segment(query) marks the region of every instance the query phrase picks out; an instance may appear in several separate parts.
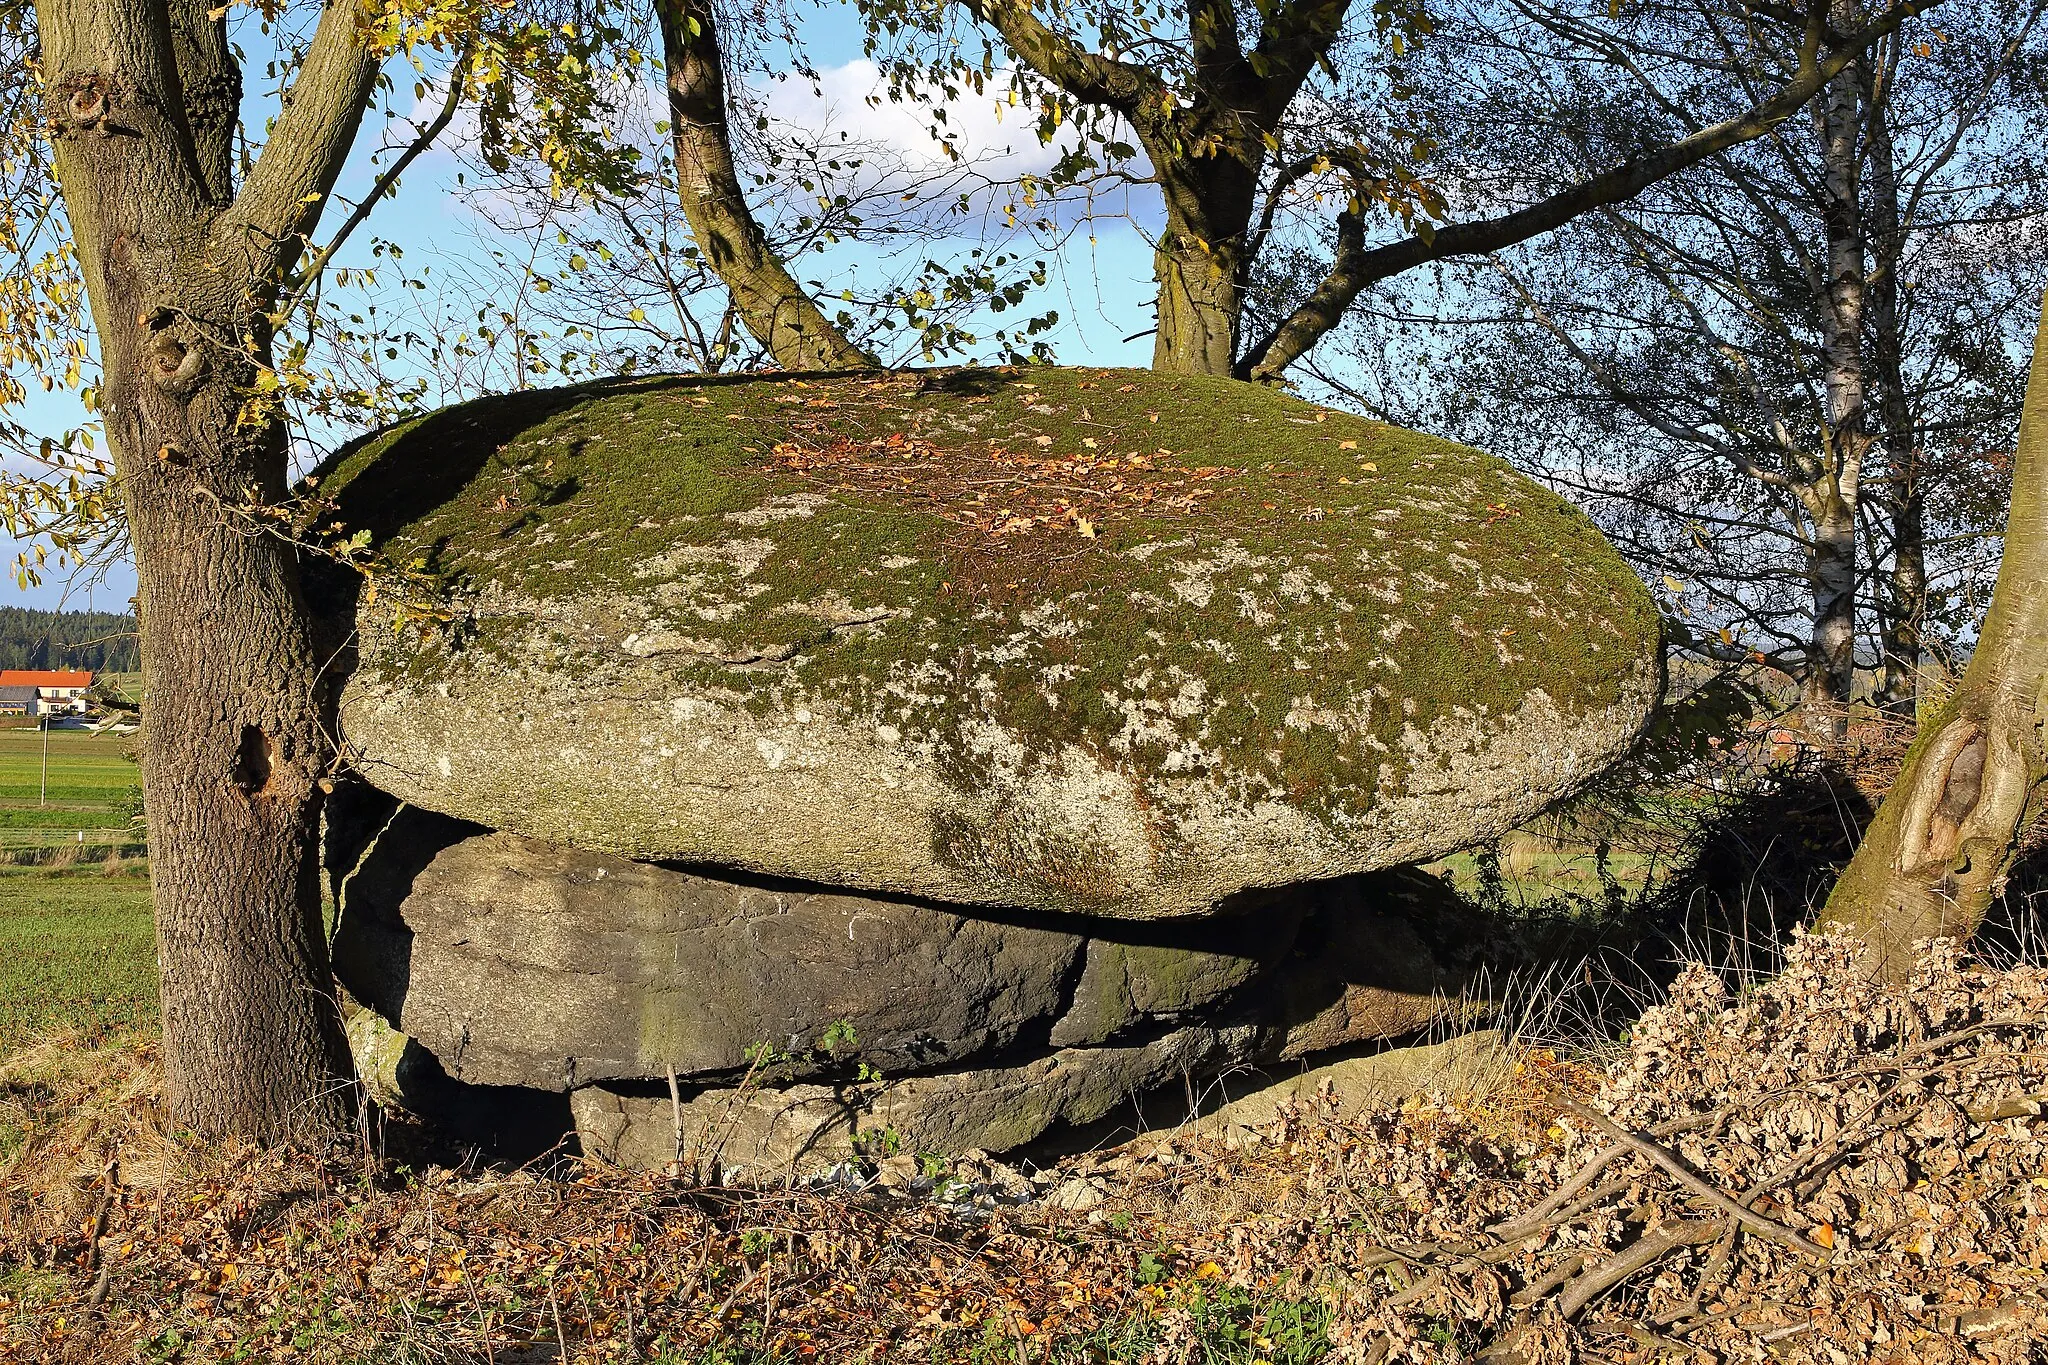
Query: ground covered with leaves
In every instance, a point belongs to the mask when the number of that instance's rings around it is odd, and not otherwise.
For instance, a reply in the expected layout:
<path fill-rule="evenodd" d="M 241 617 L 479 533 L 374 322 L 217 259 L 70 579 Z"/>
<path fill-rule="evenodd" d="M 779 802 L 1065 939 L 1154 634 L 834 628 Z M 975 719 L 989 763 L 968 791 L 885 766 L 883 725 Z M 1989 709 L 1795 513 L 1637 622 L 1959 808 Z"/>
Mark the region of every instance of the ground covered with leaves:
<path fill-rule="evenodd" d="M 1330 1099 L 1299 1105 L 1253 1136 L 1156 1141 L 1027 1173 L 981 1159 L 891 1163 L 812 1190 L 723 1190 L 571 1163 L 547 1172 L 442 1164 L 359 1148 L 273 1154 L 198 1152 L 162 1128 L 148 1050 L 46 1046 L 1 1063 L 0 1353 L 13 1360 L 601 1361 L 1268 1362 L 2027 1361 L 2048 1358 L 2043 1259 L 2048 1217 L 2048 970 L 1985 968 L 1937 949 L 1905 987 L 1866 986 L 1841 944 L 1802 939 L 1774 980 L 1735 994 L 1708 970 L 1691 969 L 1601 1065 L 1529 1052 L 1500 1092 L 1415 1100 L 1390 1112 L 1348 1113 Z"/>

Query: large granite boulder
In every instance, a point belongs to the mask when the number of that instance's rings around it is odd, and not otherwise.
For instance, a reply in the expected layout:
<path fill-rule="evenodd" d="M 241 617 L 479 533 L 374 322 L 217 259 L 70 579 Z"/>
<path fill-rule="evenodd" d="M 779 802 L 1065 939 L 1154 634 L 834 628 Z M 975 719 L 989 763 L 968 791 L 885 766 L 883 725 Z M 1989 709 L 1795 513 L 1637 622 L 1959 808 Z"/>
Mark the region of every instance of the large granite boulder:
<path fill-rule="evenodd" d="M 374 820 L 361 850 L 338 855 L 335 969 L 344 984 L 463 1084 L 562 1091 L 604 1080 L 677 1081 L 694 1090 L 748 1080 L 773 1087 L 851 1071 L 897 1078 L 988 1068 L 991 1058 L 1067 1055 L 1198 1024 L 1253 1028 L 1237 1053 L 1258 1047 L 1275 1057 L 1412 1032 L 1431 1023 L 1457 978 L 1439 967 L 1407 922 L 1360 904 L 1361 888 L 1340 882 L 1269 897 L 1255 912 L 1168 923 L 1067 916 L 985 918 L 921 902 L 706 875 L 491 831 L 404 807 Z"/>
<path fill-rule="evenodd" d="M 409 802 L 517 836 L 644 860 L 685 860 L 867 893 L 1073 915 L 1143 919 L 1208 914 L 1243 893 L 1419 861 L 1495 834 L 1572 790 L 1629 744 L 1661 688 L 1657 616 L 1649 596 L 1582 514 L 1482 453 L 1228 381 L 1127 371 L 1032 369 L 807 379 L 646 379 L 484 400 L 400 426 L 338 456 L 320 475 L 345 521 L 432 582 L 424 602 L 390 586 L 354 608 L 360 655 L 340 703 L 346 737 L 370 781 Z M 1015 978 L 1018 1014 L 1037 1011 L 1052 943 L 993 928 L 925 966 Z M 1129 956 L 1088 962 L 1090 991 L 1143 1008 Z M 855 912 L 823 904 L 761 921 L 806 943 Z"/>

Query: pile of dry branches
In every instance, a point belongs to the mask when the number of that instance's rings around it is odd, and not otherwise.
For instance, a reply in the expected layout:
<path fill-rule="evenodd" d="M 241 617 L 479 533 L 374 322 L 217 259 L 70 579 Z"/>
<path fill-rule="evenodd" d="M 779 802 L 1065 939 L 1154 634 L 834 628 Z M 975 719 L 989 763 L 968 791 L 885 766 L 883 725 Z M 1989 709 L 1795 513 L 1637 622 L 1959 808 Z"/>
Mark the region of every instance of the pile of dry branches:
<path fill-rule="evenodd" d="M 1265 1208 L 1260 1236 L 1239 1239 L 1235 1273 L 1254 1276 L 1277 1255 L 1341 1289 L 1333 1338 L 1344 1361 L 1482 1361 L 1536 1365 L 1582 1360 L 2018 1361 L 2039 1359 L 2048 1326 L 2043 1280 L 2048 1208 L 2048 972 L 2032 967 L 1990 971 L 1937 944 L 1906 987 L 1874 987 L 1857 976 L 1848 944 L 1804 937 L 1781 976 L 1736 997 L 1707 969 L 1688 969 L 1664 1005 L 1645 1014 L 1590 1100 L 1553 1092 L 1556 1121 L 1544 1134 L 1502 1132 L 1482 1106 L 1413 1103 L 1400 1113 L 1347 1118 L 1324 1108 L 1297 1112 L 1270 1145 L 1299 1171 L 1292 1195 Z M 1274 1238 L 1291 1218 L 1294 1238 Z"/>

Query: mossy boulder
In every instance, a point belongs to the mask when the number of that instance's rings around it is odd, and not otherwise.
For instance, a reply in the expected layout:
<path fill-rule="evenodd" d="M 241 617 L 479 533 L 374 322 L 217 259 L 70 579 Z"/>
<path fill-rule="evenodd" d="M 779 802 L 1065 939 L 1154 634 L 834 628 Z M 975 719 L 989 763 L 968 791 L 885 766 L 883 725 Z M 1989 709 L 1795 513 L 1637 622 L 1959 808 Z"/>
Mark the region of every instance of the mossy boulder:
<path fill-rule="evenodd" d="M 1657 613 L 1643 586 L 1572 506 L 1482 453 L 1230 381 L 1128 371 L 1030 368 L 730 381 L 657 377 L 478 401 L 399 426 L 340 454 L 320 475 L 344 522 L 432 580 L 430 620 L 398 611 L 389 586 L 355 604 L 359 659 L 341 700 L 345 736 L 369 781 L 411 802 L 501 830 L 636 858 L 691 860 L 847 888 L 974 904 L 1141 919 L 1205 913 L 1240 892 L 1419 861 L 1493 835 L 1568 793 L 1629 745 L 1662 686 Z"/>

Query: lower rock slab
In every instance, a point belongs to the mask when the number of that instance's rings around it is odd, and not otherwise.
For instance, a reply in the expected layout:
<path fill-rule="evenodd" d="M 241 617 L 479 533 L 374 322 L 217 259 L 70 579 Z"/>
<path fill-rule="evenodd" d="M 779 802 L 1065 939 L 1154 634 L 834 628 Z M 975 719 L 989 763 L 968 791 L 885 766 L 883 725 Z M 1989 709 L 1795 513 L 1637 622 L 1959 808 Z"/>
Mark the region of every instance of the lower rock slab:
<path fill-rule="evenodd" d="M 801 1176 L 856 1155 L 877 1156 L 898 1151 L 939 1154 L 1016 1149 L 1059 1127 L 1090 1124 L 1109 1116 L 1124 1102 L 1184 1081 L 1191 1085 L 1250 1058 L 1259 1046 L 1258 1028 L 1191 1027 L 1175 1030 L 1140 1046 L 1067 1049 L 1015 1065 L 916 1077 L 864 1086 L 795 1085 L 780 1089 L 736 1088 L 703 1091 L 686 1100 L 648 1088 L 591 1085 L 571 1093 L 571 1108 L 585 1153 L 628 1167 L 663 1169 L 673 1164 L 730 1179 L 770 1180 Z"/>

